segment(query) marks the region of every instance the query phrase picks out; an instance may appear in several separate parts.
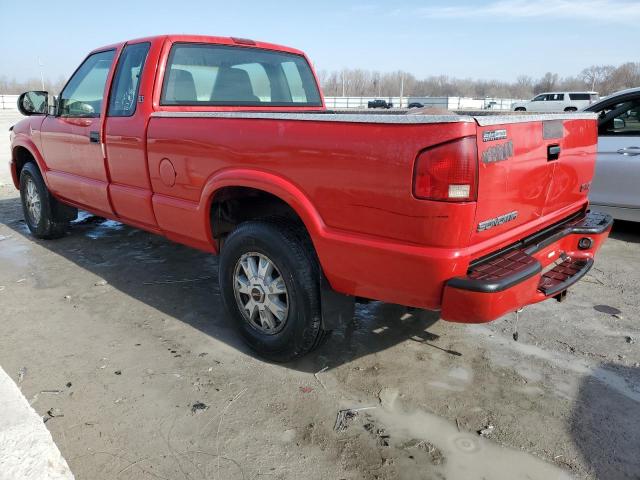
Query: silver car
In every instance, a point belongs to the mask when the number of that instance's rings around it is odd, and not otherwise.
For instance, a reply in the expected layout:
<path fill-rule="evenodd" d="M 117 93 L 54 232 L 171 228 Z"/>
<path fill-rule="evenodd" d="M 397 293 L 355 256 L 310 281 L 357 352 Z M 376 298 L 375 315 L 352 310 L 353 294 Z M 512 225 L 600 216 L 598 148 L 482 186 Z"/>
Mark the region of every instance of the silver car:
<path fill-rule="evenodd" d="M 640 222 L 640 87 L 618 92 L 586 108 L 585 111 L 599 113 L 598 150 L 595 175 L 591 187 L 589 198 L 593 209 L 609 213 L 616 219 Z"/>

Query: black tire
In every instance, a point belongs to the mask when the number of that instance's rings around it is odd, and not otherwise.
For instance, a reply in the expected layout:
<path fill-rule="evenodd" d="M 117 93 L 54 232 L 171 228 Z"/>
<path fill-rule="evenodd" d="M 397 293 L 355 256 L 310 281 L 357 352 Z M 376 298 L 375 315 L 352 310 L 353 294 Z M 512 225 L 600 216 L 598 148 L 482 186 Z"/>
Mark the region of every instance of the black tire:
<path fill-rule="evenodd" d="M 25 221 L 30 231 L 36 238 L 47 239 L 59 238 L 65 235 L 69 227 L 69 222 L 77 217 L 77 209 L 60 203 L 51 194 L 47 188 L 43 178 L 36 164 L 32 162 L 27 162 L 21 170 L 20 179 L 20 191 L 23 210 Z M 35 193 L 40 206 L 39 215 L 34 215 L 28 206 L 30 197 L 28 193 L 29 188 Z M 33 187 L 28 187 L 31 183 Z"/>
<path fill-rule="evenodd" d="M 310 241 L 302 228 L 285 220 L 270 219 L 242 223 L 228 236 L 222 248 L 219 266 L 219 282 L 223 302 L 234 324 L 248 345 L 261 356 L 276 362 L 286 362 L 304 356 L 320 344 L 328 332 L 322 329 L 318 262 Z M 276 333 L 263 333 L 243 313 L 236 299 L 235 282 L 236 269 L 243 255 L 249 254 L 254 252 L 267 257 L 273 264 L 284 281 L 287 292 L 288 311 L 280 331 Z"/>
<path fill-rule="evenodd" d="M 522 107 L 519 107 L 515 108 L 515 111 L 518 112 L 525 112 L 526 110 L 526 108 Z"/>
<path fill-rule="evenodd" d="M 576 112 L 577 110 L 577 108 L 573 107 L 568 107 L 564 109 L 564 112 Z"/>

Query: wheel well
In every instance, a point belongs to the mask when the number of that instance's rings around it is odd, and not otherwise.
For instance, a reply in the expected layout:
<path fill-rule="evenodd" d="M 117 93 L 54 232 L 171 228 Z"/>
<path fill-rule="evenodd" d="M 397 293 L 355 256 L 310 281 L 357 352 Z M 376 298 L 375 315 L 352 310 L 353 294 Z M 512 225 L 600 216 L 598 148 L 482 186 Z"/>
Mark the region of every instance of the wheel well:
<path fill-rule="evenodd" d="M 344 295 L 333 290 L 323 272 L 311 238 L 302 220 L 295 210 L 287 203 L 275 195 L 258 189 L 246 187 L 225 187 L 216 192 L 213 198 L 210 212 L 212 233 L 220 252 L 226 236 L 234 230 L 241 222 L 272 217 L 278 217 L 301 227 L 302 240 L 306 242 L 318 262 L 320 270 L 320 285 L 322 325 L 325 330 L 332 330 L 352 320 L 355 306 L 354 297 Z"/>
<path fill-rule="evenodd" d="M 567 107 L 563 110 L 566 112 L 571 111 L 577 111 L 577 108 L 575 107 Z"/>
<path fill-rule="evenodd" d="M 257 189 L 246 187 L 225 187 L 216 192 L 211 204 L 211 224 L 213 236 L 220 248 L 224 238 L 242 222 L 275 216 L 287 218 L 292 222 L 304 226 L 302 220 L 292 207 L 280 198 L 270 193 Z"/>
<path fill-rule="evenodd" d="M 21 146 L 19 146 L 14 149 L 13 154 L 14 161 L 16 164 L 16 174 L 19 181 L 21 172 L 21 171 L 25 164 L 29 162 L 33 162 L 37 166 L 35 159 L 28 149 Z"/>
<path fill-rule="evenodd" d="M 522 107 L 517 107 L 516 106 L 515 111 L 526 111 L 526 108 Z"/>

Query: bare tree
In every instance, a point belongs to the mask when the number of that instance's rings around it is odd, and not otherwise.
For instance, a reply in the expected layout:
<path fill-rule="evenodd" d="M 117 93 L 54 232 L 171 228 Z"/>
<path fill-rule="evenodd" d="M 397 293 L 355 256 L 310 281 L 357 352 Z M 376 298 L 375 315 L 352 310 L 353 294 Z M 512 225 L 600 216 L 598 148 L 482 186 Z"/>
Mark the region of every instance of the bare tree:
<path fill-rule="evenodd" d="M 320 70 L 317 74 L 326 96 L 343 96 L 388 97 L 399 96 L 402 89 L 404 96 L 422 97 L 427 96 L 462 96 L 478 98 L 494 97 L 499 98 L 530 98 L 534 93 L 557 90 L 596 90 L 602 95 L 609 94 L 621 89 L 640 86 L 640 62 L 628 62 L 616 67 L 609 65 L 593 65 L 582 70 L 578 75 L 562 78 L 556 73 L 548 72 L 541 78 L 536 80 L 526 75 L 519 75 L 514 82 L 509 82 L 494 80 L 460 79 L 442 75 L 434 75 L 420 79 L 406 71 L 385 72 L 357 69 L 344 69 L 340 71 Z M 20 81 L 0 75 L 0 94 L 15 94 L 30 90 L 42 89 L 40 77 Z M 58 94 L 64 85 L 65 79 L 61 77 L 54 81 L 45 79 L 45 87 L 50 93 Z"/>
<path fill-rule="evenodd" d="M 0 94 L 19 94 L 31 90 L 42 90 L 42 80 L 39 78 L 32 78 L 17 82 L 15 78 L 10 79 L 3 75 L 0 79 Z M 66 81 L 63 77 L 60 77 L 56 80 L 44 79 L 45 88 L 49 93 L 57 94 L 61 91 Z"/>
<path fill-rule="evenodd" d="M 534 86 L 534 93 L 536 94 L 542 92 L 551 91 L 555 89 L 558 83 L 559 77 L 557 73 L 547 72 L 542 78 L 538 80 Z"/>
<path fill-rule="evenodd" d="M 611 75 L 611 80 L 615 89 L 625 89 L 640 85 L 640 63 L 632 62 L 628 62 L 619 66 Z"/>
<path fill-rule="evenodd" d="M 601 66 L 593 65 L 582 70 L 580 76 L 583 80 L 589 87 L 591 91 L 595 91 L 597 87 L 602 87 L 605 82 L 610 78 L 615 70 L 615 67 L 611 66 Z"/>
<path fill-rule="evenodd" d="M 533 93 L 533 87 L 534 83 L 533 79 L 529 76 L 521 75 L 517 77 L 515 84 L 512 89 L 512 96 L 515 98 L 530 98 Z"/>

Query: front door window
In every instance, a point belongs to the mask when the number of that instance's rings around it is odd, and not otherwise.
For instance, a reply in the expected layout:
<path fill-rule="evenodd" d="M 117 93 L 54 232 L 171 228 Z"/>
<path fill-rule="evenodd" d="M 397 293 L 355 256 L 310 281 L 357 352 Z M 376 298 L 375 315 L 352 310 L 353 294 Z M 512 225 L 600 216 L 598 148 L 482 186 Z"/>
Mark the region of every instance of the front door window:
<path fill-rule="evenodd" d="M 69 81 L 60 95 L 59 112 L 61 117 L 86 117 L 93 118 L 100 117 L 106 82 L 115 53 L 114 49 L 93 54 L 87 58 L 74 74 Z"/>

